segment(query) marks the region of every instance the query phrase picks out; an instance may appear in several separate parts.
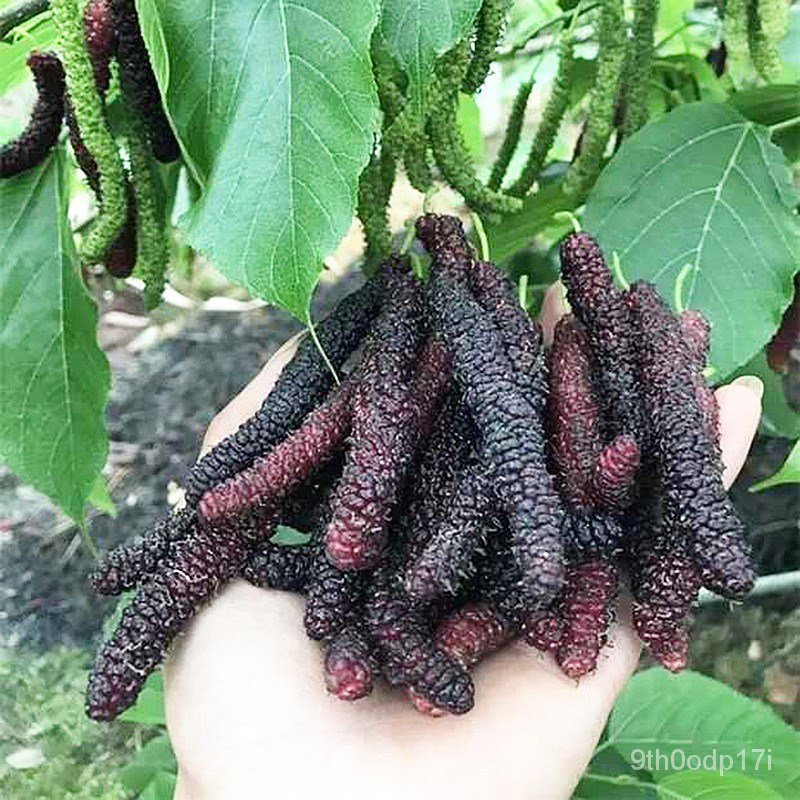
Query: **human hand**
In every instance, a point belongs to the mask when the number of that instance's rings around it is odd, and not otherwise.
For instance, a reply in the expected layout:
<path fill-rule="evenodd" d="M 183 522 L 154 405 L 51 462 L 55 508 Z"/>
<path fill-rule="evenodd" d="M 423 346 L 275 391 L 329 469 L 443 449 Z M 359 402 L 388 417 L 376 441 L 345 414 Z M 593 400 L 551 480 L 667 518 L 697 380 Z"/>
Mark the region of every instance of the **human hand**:
<path fill-rule="evenodd" d="M 234 582 L 194 620 L 184 638 L 176 644 L 166 667 L 167 723 L 180 768 L 176 800 L 216 800 L 284 797 L 359 800 L 366 797 L 459 800 L 497 796 L 508 800 L 568 798 L 590 759 L 613 703 L 637 665 L 641 646 L 622 612 L 595 672 L 577 683 L 565 677 L 550 658 L 521 643 L 510 644 L 475 668 L 476 706 L 465 716 L 434 719 L 418 714 L 403 695 L 378 684 L 370 697 L 348 704 L 324 692 L 319 645 L 306 638 L 302 625 L 303 600 L 297 596 Z M 717 390 L 725 482 L 729 486 L 740 470 L 754 436 L 760 413 L 761 384 L 749 377 Z M 207 432 L 204 451 L 232 432 L 260 406 L 297 344 L 292 339 L 274 356 L 259 375 L 214 419 Z M 542 323 L 547 333 L 563 310 L 557 290 L 546 298 Z"/>

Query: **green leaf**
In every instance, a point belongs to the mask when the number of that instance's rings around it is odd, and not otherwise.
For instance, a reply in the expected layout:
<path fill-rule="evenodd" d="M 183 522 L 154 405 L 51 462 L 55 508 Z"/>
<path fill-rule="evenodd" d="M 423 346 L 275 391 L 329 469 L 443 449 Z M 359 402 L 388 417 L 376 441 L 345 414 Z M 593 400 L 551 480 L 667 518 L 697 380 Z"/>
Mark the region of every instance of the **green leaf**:
<path fill-rule="evenodd" d="M 108 445 L 104 424 L 104 410 L 110 381 L 108 364 L 96 338 L 97 310 L 83 284 L 67 215 L 69 177 L 63 148 L 58 148 L 42 165 L 13 178 L 0 181 L 0 457 L 26 481 L 58 503 L 74 520 L 79 521 L 105 461 Z"/>
<path fill-rule="evenodd" d="M 731 380 L 742 375 L 754 375 L 760 378 L 764 384 L 765 389 L 762 404 L 763 408 L 760 428 L 760 432 L 765 435 L 782 437 L 793 439 L 800 437 L 800 414 L 788 403 L 783 377 L 770 368 L 762 351 L 746 364 L 735 371 L 728 379 Z"/>
<path fill-rule="evenodd" d="M 109 492 L 104 476 L 101 474 L 97 479 L 88 497 L 88 503 L 94 508 L 100 512 L 114 518 L 117 516 L 117 508 Z"/>
<path fill-rule="evenodd" d="M 176 775 L 161 772 L 155 775 L 142 792 L 138 795 L 137 800 L 173 800 L 177 781 Z"/>
<path fill-rule="evenodd" d="M 608 257 L 616 250 L 627 278 L 652 280 L 675 306 L 677 293 L 683 306 L 701 309 L 712 324 L 711 361 L 721 379 L 754 355 L 773 334 L 793 293 L 792 278 L 800 260 L 800 229 L 793 209 L 799 197 L 791 182 L 788 166 L 780 150 L 770 143 L 766 130 L 746 119 L 727 104 L 697 103 L 684 105 L 644 128 L 624 143 L 600 177 L 587 202 L 584 219 L 586 229 L 597 236 Z"/>
<path fill-rule="evenodd" d="M 684 23 L 685 15 L 694 8 L 694 0 L 665 0 L 660 5 L 658 23 L 658 29 L 661 36 L 669 35 Z"/>
<path fill-rule="evenodd" d="M 119 718 L 124 721 L 152 725 L 165 725 L 164 692 L 163 674 L 159 671 L 150 675 L 146 681 L 137 699 L 135 705 L 126 710 Z"/>
<path fill-rule="evenodd" d="M 785 723 L 766 705 L 743 696 L 724 684 L 694 672 L 672 675 L 659 667 L 636 674 L 615 706 L 609 721 L 607 745 L 615 747 L 630 764 L 644 767 L 658 777 L 688 768 L 687 758 L 700 757 L 702 770 L 714 756 L 718 761 L 710 768 L 719 770 L 722 756 L 726 772 L 745 773 L 766 783 L 786 798 L 796 798 L 800 789 L 800 734 Z"/>
<path fill-rule="evenodd" d="M 406 74 L 409 82 L 408 93 L 416 116 L 421 119 L 433 67 L 435 60 L 467 35 L 481 6 L 481 0 L 393 0 L 384 3 L 381 18 L 380 29 L 382 38 L 388 50 Z"/>
<path fill-rule="evenodd" d="M 26 65 L 27 56 L 31 50 L 46 50 L 52 48 L 55 40 L 55 28 L 49 13 L 41 15 L 28 23 L 24 31 L 18 29 L 12 37 L 11 33 L 6 40 L 0 41 L 0 95 L 4 94 L 32 75 Z"/>
<path fill-rule="evenodd" d="M 137 794 L 145 791 L 154 783 L 158 789 L 164 785 L 165 777 L 174 776 L 177 772 L 177 764 L 168 737 L 164 735 L 160 735 L 146 743 L 135 755 L 129 764 L 122 768 L 119 775 L 120 780 L 126 789 Z M 156 794 L 151 797 L 161 798 L 163 795 Z"/>
<path fill-rule="evenodd" d="M 356 202 L 357 179 L 370 154 L 379 114 L 369 58 L 370 37 L 378 16 L 377 0 L 345 4 L 334 0 L 277 0 L 267 3 L 250 0 L 213 6 L 213 14 L 204 0 L 137 0 L 144 33 L 163 94 L 189 166 L 203 191 L 199 200 L 184 218 L 189 244 L 206 254 L 220 271 L 255 294 L 306 321 L 309 301 L 326 255 L 333 251 L 350 225 Z"/>
<path fill-rule="evenodd" d="M 553 223 L 553 214 L 562 211 L 573 211 L 577 202 L 564 194 L 559 181 L 545 184 L 537 192 L 526 197 L 521 211 L 515 214 L 504 216 L 500 222 L 485 225 L 491 256 L 496 263 L 501 264 L 517 252 L 531 245 L 534 236 Z M 567 222 L 565 230 L 569 227 Z"/>
<path fill-rule="evenodd" d="M 660 780 L 658 796 L 661 800 L 780 800 L 781 795 L 762 782 L 742 775 L 728 774 L 721 775 L 714 772 L 684 770 L 667 776 Z"/>
<path fill-rule="evenodd" d="M 459 97 L 459 102 L 457 112 L 457 124 L 463 136 L 467 149 L 476 161 L 481 161 L 485 153 L 485 141 L 481 129 L 481 120 L 479 108 L 473 96 L 461 93 Z"/>
<path fill-rule="evenodd" d="M 586 773 L 576 788 L 574 798 L 582 800 L 653 800 L 657 797 L 655 787 L 641 784 L 652 784 L 652 777 L 648 772 L 634 770 L 613 746 L 601 750 L 595 755 L 587 768 Z"/>
<path fill-rule="evenodd" d="M 782 149 L 789 160 L 794 161 L 800 159 L 800 84 L 775 84 L 750 89 L 733 94 L 728 101 L 743 115 L 754 122 L 769 126 L 797 119 L 798 124 L 784 130 L 775 131 L 772 141 Z"/>
<path fill-rule="evenodd" d="M 775 474 L 751 487 L 749 491 L 758 492 L 774 486 L 790 483 L 800 483 L 800 440 L 795 444 L 781 468 Z"/>
<path fill-rule="evenodd" d="M 311 540 L 311 534 L 300 531 L 286 525 L 278 525 L 275 532 L 270 540 L 272 543 L 285 546 L 305 545 Z"/>

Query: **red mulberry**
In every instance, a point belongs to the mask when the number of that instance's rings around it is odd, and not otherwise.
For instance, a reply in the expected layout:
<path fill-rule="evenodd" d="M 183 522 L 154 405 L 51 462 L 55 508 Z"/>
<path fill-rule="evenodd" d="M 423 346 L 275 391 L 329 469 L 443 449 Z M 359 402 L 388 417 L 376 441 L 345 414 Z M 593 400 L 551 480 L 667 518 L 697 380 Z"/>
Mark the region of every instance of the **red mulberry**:
<path fill-rule="evenodd" d="M 354 622 L 347 625 L 334 637 L 329 646 L 324 663 L 325 680 L 328 691 L 343 700 L 354 701 L 369 694 L 373 687 L 373 674 L 378 666 L 376 656 L 365 625 L 360 622 Z"/>
<path fill-rule="evenodd" d="M 568 567 L 564 588 L 558 600 L 559 612 L 563 625 L 556 653 L 556 661 L 567 676 L 577 678 L 592 672 L 596 667 L 599 654 L 606 641 L 606 633 L 611 620 L 611 610 L 618 584 L 617 569 L 608 561 L 600 559 L 572 564 Z"/>
<path fill-rule="evenodd" d="M 688 631 L 692 606 L 696 600 L 701 583 L 693 562 L 684 546 L 656 523 L 636 532 L 631 549 L 630 579 L 634 597 L 633 612 L 634 626 L 640 638 L 647 646 L 656 660 L 669 670 L 675 672 L 683 669 L 688 665 L 689 651 Z"/>
<path fill-rule="evenodd" d="M 571 315 L 560 320 L 555 329 L 553 344 L 548 356 L 549 395 L 547 405 L 547 418 L 551 458 L 562 495 L 572 507 L 579 509 L 593 508 L 592 486 L 595 467 L 602 448 L 600 410 L 592 385 L 592 367 L 588 336 L 582 325 Z"/>
<path fill-rule="evenodd" d="M 480 662 L 483 658 L 501 647 L 509 638 L 509 628 L 493 607 L 486 603 L 478 602 L 464 606 L 445 617 L 436 627 L 436 642 L 440 649 L 459 661 L 466 669 L 470 669 Z"/>
<path fill-rule="evenodd" d="M 145 124 L 153 153 L 156 159 L 166 163 L 176 160 L 180 155 L 180 148 L 164 110 L 158 86 L 142 36 L 134 0 L 110 0 L 117 40 L 117 54 L 123 91 Z"/>
<path fill-rule="evenodd" d="M 27 64 L 33 74 L 37 93 L 37 97 L 27 125 L 18 137 L 0 148 L 0 178 L 9 178 L 34 167 L 41 163 L 56 143 L 60 132 L 64 115 L 65 77 L 63 67 L 59 59 L 52 53 L 33 52 L 28 56 Z"/>
<path fill-rule="evenodd" d="M 189 505 L 195 505 L 205 491 L 252 464 L 255 458 L 263 454 L 297 428 L 310 411 L 324 398 L 333 383 L 333 377 L 317 346 L 307 337 L 299 346 L 293 359 L 283 370 L 275 386 L 259 410 L 233 434 L 218 444 L 197 462 L 185 480 L 186 499 Z M 315 328 L 322 348 L 335 368 L 339 369 L 364 336 L 373 319 L 383 295 L 383 273 L 342 300 L 334 311 Z"/>
<path fill-rule="evenodd" d="M 258 457 L 251 466 L 204 493 L 198 506 L 201 521 L 209 526 L 235 524 L 240 518 L 275 511 L 281 500 L 323 464 L 332 458 L 349 433 L 352 419 L 351 403 L 355 388 L 352 380 L 345 380 L 329 397 L 325 402 L 312 412 L 298 429 L 264 456 Z"/>
<path fill-rule="evenodd" d="M 108 90 L 110 79 L 110 61 L 116 49 L 116 35 L 110 7 L 110 0 L 91 0 L 85 5 L 83 18 L 84 36 L 86 47 L 91 59 L 97 88 L 103 95 Z"/>
<path fill-rule="evenodd" d="M 619 434 L 602 450 L 597 459 L 592 477 L 591 492 L 592 500 L 596 508 L 613 513 L 620 513 L 630 506 L 634 495 L 635 481 L 640 465 L 641 455 L 639 445 L 630 434 Z"/>

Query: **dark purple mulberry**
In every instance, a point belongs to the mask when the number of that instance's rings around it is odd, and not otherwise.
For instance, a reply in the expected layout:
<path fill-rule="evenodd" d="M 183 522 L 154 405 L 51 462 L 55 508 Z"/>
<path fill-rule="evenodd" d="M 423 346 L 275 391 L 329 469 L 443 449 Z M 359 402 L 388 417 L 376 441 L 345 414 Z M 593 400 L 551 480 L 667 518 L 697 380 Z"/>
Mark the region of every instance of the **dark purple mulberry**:
<path fill-rule="evenodd" d="M 407 568 L 405 574 L 405 588 L 411 596 L 420 600 L 431 600 L 444 594 L 455 594 L 464 582 L 474 571 L 476 554 L 483 550 L 486 540 L 486 518 L 493 502 L 489 479 L 480 462 L 468 468 L 455 487 L 453 500 L 445 516 L 436 527 L 419 556 Z"/>
<path fill-rule="evenodd" d="M 469 711 L 474 703 L 474 688 L 470 676 L 460 663 L 437 647 L 434 637 L 433 623 L 429 612 L 413 605 L 403 591 L 399 576 L 393 575 L 386 569 L 380 569 L 374 575 L 368 592 L 367 609 L 370 633 L 377 645 L 387 676 L 394 685 L 404 685 L 433 706 L 448 713 L 459 714 Z"/>
<path fill-rule="evenodd" d="M 168 556 L 171 546 L 176 542 L 193 535 L 196 528 L 196 518 L 192 511 L 182 510 L 170 514 L 158 522 L 152 530 L 128 543 L 124 544 L 108 553 L 90 577 L 93 588 L 99 593 L 105 595 L 118 595 L 125 591 L 135 588 L 141 581 L 156 572 Z"/>
<path fill-rule="evenodd" d="M 315 553 L 310 567 L 304 623 L 306 632 L 309 637 L 316 640 L 329 640 L 346 624 L 362 601 L 364 592 L 364 575 L 358 572 L 342 570 L 332 564 L 326 556 L 324 545 L 320 540 L 315 548 Z"/>
<path fill-rule="evenodd" d="M 417 237 L 436 263 L 439 272 L 448 274 L 455 279 L 466 279 L 472 260 L 472 253 L 461 222 L 458 218 L 448 215 L 427 214 L 417 219 L 416 224 Z"/>
<path fill-rule="evenodd" d="M 373 645 L 363 622 L 353 622 L 346 625 L 332 640 L 328 648 L 324 664 L 325 681 L 328 691 L 343 700 L 354 701 L 369 694 L 373 687 L 373 675 L 378 666 Z"/>
<path fill-rule="evenodd" d="M 547 390 L 544 365 L 543 341 L 541 328 L 520 305 L 514 286 L 503 272 L 489 262 L 472 261 L 469 271 L 469 283 L 474 296 L 495 323 L 502 336 L 507 353 L 514 367 L 518 388 L 537 413 L 541 413 L 547 397 Z"/>
<path fill-rule="evenodd" d="M 84 40 L 93 66 L 95 83 L 102 96 L 108 89 L 110 81 L 110 61 L 116 49 L 116 38 L 109 0 L 91 0 L 85 6 L 83 16 Z"/>
<path fill-rule="evenodd" d="M 33 52 L 28 56 L 27 64 L 33 74 L 37 93 L 37 97 L 27 125 L 20 135 L 0 148 L 0 178 L 9 178 L 34 167 L 41 163 L 58 140 L 64 114 L 65 79 L 63 67 L 59 59 L 52 53 Z"/>
<path fill-rule="evenodd" d="M 248 550 L 246 560 L 242 570 L 242 577 L 253 585 L 262 588 L 301 592 L 305 591 L 308 583 L 312 553 L 312 547 L 305 545 L 291 546 L 274 544 L 265 539 L 251 544 Z"/>
<path fill-rule="evenodd" d="M 111 7 L 117 39 L 117 55 L 123 92 L 145 125 L 153 154 L 157 160 L 166 163 L 176 160 L 180 155 L 180 148 L 164 110 L 158 86 L 141 32 L 134 0 L 109 0 Z"/>
<path fill-rule="evenodd" d="M 455 374 L 482 438 L 482 451 L 497 494 L 509 521 L 515 554 L 524 574 L 526 591 L 541 599 L 553 598 L 563 580 L 564 558 L 560 532 L 563 509 L 545 464 L 545 437 L 541 420 L 519 390 L 513 376 L 513 368 L 504 349 L 501 336 L 478 303 L 471 298 L 466 288 L 438 269 L 436 260 L 427 292 L 433 316 L 444 341 L 453 354 Z"/>
<path fill-rule="evenodd" d="M 404 539 L 402 543 L 410 564 L 420 554 L 436 528 L 446 518 L 458 488 L 458 483 L 474 451 L 475 430 L 468 412 L 457 391 L 451 391 L 436 419 L 429 443 L 421 457 L 415 473 L 415 479 L 408 502 L 407 517 L 398 527 Z"/>
<path fill-rule="evenodd" d="M 567 296 L 574 314 L 586 328 L 596 366 L 594 374 L 604 421 L 608 426 L 607 434 L 612 437 L 620 433 L 628 433 L 641 443 L 645 427 L 634 347 L 633 320 L 622 293 L 614 284 L 597 242 L 588 233 L 575 233 L 563 240 L 560 249 L 562 277 L 567 287 Z"/>
<path fill-rule="evenodd" d="M 700 587 L 700 580 L 692 560 L 683 544 L 675 539 L 664 528 L 650 526 L 637 532 L 631 546 L 630 563 L 630 578 L 634 601 L 632 611 L 634 626 L 640 638 L 650 650 L 654 658 L 666 668 L 675 673 L 688 666 L 689 654 L 688 628 L 691 620 L 691 611 Z"/>
<path fill-rule="evenodd" d="M 704 586 L 726 597 L 739 599 L 752 587 L 754 575 L 748 546 L 744 538 L 744 527 L 725 491 L 722 481 L 722 466 L 717 447 L 708 432 L 695 393 L 689 349 L 684 341 L 680 323 L 665 305 L 652 285 L 638 282 L 630 289 L 629 298 L 639 332 L 637 340 L 641 374 L 641 384 L 656 450 L 654 456 L 661 485 L 664 525 L 668 535 L 687 542 Z"/>
<path fill-rule="evenodd" d="M 800 342 L 800 272 L 794 276 L 794 296 L 791 303 L 784 313 L 780 326 L 766 348 L 767 361 L 773 370 L 783 373 L 788 372 L 792 351 Z"/>
<path fill-rule="evenodd" d="M 191 536 L 175 543 L 171 551 L 170 558 L 152 578 L 138 589 L 131 603 L 126 609 L 112 638 L 105 643 L 96 657 L 89 680 L 86 707 L 88 715 L 94 720 L 111 720 L 134 703 L 147 677 L 161 662 L 171 642 L 204 603 L 211 599 L 225 582 L 241 571 L 246 553 L 243 538 L 237 534 L 222 535 L 198 529 Z"/>
<path fill-rule="evenodd" d="M 301 342 L 293 359 L 284 368 L 275 386 L 259 410 L 233 434 L 218 444 L 198 461 L 185 479 L 186 501 L 191 506 L 196 505 L 205 491 L 251 465 L 253 461 L 294 431 L 330 390 L 334 380 L 329 368 L 310 336 Z M 339 369 L 365 335 L 379 306 L 383 294 L 384 272 L 343 299 L 332 313 L 315 327 L 323 350 L 335 368 Z"/>

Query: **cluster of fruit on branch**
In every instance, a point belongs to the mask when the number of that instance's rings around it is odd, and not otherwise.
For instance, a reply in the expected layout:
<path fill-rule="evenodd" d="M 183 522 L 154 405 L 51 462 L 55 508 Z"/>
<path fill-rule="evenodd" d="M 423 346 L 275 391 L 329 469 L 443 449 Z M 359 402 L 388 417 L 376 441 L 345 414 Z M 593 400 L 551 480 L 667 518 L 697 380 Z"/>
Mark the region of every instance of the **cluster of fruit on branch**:
<path fill-rule="evenodd" d="M 99 212 L 83 243 L 82 254 L 86 263 L 103 263 L 111 276 L 128 277 L 135 268 L 145 284 L 145 303 L 150 308 L 160 303 L 169 252 L 165 229 L 164 211 L 159 206 L 153 159 L 162 163 L 176 161 L 181 151 L 163 109 L 158 87 L 141 33 L 134 0 L 91 0 L 82 8 L 78 0 L 53 0 L 51 7 L 59 38 L 59 54 L 32 52 L 27 63 L 34 77 L 38 95 L 28 124 L 20 135 L 0 149 L 0 178 L 10 178 L 40 164 L 58 140 L 65 120 L 73 153 L 97 201 Z M 122 130 L 114 130 L 108 108 L 113 102 L 121 109 Z"/>
<path fill-rule="evenodd" d="M 483 657 L 517 637 L 553 655 L 563 671 L 575 679 L 597 668 L 622 582 L 630 585 L 635 628 L 656 659 L 673 671 L 686 666 L 690 612 L 701 585 L 730 599 L 746 595 L 754 578 L 743 527 L 723 488 L 715 397 L 703 377 L 710 330 L 698 312 L 674 315 L 651 284 L 636 283 L 624 292 L 615 286 L 596 242 L 586 233 L 571 234 L 561 244 L 562 275 L 573 314 L 559 321 L 549 350 L 500 269 L 476 257 L 457 218 L 427 214 L 417 221 L 417 236 L 432 259 L 427 281 L 419 280 L 400 257 L 390 257 L 372 278 L 316 328 L 324 356 L 310 339 L 303 341 L 258 413 L 198 461 L 185 482 L 187 504 L 142 538 L 107 555 L 92 580 L 103 595 L 136 589 L 115 632 L 96 656 L 86 706 L 91 717 L 109 720 L 133 703 L 145 679 L 193 615 L 231 579 L 243 578 L 258 586 L 300 592 L 306 597 L 305 626 L 308 636 L 325 643 L 324 672 L 328 690 L 347 701 L 365 696 L 379 676 L 405 690 L 421 712 L 466 713 L 475 701 L 470 669 Z M 307 544 L 287 545 L 271 541 L 279 523 L 310 533 Z"/>

